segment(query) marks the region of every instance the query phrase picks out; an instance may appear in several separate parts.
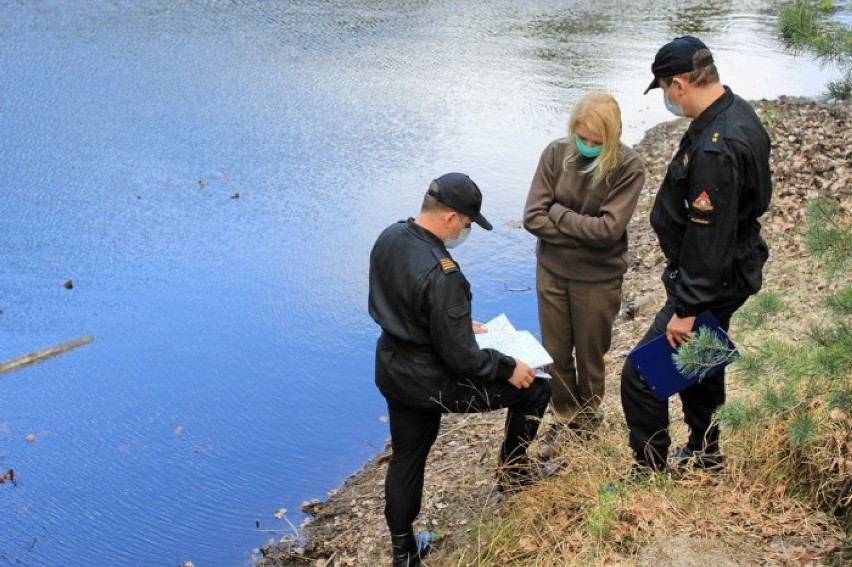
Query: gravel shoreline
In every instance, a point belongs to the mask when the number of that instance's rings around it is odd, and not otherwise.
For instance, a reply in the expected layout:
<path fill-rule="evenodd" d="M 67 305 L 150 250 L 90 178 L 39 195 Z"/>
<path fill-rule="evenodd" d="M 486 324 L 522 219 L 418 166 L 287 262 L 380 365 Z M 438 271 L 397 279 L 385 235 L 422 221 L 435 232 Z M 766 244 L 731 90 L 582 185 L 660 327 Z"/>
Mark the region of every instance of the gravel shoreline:
<path fill-rule="evenodd" d="M 763 217 L 763 233 L 772 251 L 766 274 L 767 288 L 783 290 L 786 281 L 801 274 L 792 273 L 785 261 L 805 253 L 800 234 L 807 200 L 820 194 L 829 195 L 850 210 L 852 203 L 850 132 L 852 128 L 852 106 L 848 103 L 832 104 L 805 99 L 782 97 L 773 101 L 753 101 L 772 138 L 773 201 L 769 212 Z M 495 456 L 502 434 L 504 411 L 480 415 L 447 415 L 428 461 L 422 511 L 414 530 L 431 529 L 441 538 L 435 552 L 423 564 L 442 565 L 454 552 L 468 544 L 467 531 L 487 519 L 507 512 L 494 483 Z M 299 536 L 272 543 L 256 550 L 257 566 L 283 566 L 382 565 L 390 563 L 389 540 L 383 514 L 383 481 L 390 449 L 386 448 L 326 499 L 303 504 L 303 511 L 312 515 L 301 527 Z M 648 213 L 668 163 L 688 122 L 682 118 L 652 127 L 634 147 L 644 159 L 648 176 L 633 218 L 628 228 L 632 265 L 624 280 L 624 304 L 635 308 L 616 319 L 612 347 L 607 357 L 607 394 L 603 405 L 606 412 L 604 427 L 622 433 L 623 417 L 618 398 L 618 374 L 626 355 L 646 329 L 664 295 L 658 280 L 664 262 L 648 220 Z M 613 459 L 613 470 L 630 466 L 625 437 L 623 454 L 600 456 Z"/>

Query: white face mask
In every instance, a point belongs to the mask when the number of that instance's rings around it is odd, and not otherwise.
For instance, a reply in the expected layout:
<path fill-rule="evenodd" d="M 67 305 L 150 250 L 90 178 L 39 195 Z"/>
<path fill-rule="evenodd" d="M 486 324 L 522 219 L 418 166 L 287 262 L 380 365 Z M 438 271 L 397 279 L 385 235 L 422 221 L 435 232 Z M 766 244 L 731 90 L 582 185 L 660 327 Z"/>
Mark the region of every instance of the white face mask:
<path fill-rule="evenodd" d="M 461 231 L 458 237 L 454 239 L 448 238 L 444 241 L 444 246 L 448 249 L 454 248 L 460 245 L 466 240 L 470 233 L 472 227 L 464 227 Z"/>
<path fill-rule="evenodd" d="M 683 108 L 679 105 L 672 102 L 668 95 L 667 91 L 663 90 L 664 98 L 664 102 L 666 109 L 674 115 L 680 117 L 684 117 L 685 115 Z"/>

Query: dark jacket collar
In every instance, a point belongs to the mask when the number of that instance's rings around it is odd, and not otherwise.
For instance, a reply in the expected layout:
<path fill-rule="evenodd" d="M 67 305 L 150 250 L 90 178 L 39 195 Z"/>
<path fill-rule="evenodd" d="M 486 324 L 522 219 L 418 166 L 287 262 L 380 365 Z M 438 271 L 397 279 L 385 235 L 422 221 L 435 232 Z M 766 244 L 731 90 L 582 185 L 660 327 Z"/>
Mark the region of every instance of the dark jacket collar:
<path fill-rule="evenodd" d="M 406 222 L 408 230 L 423 240 L 427 241 L 432 245 L 438 245 L 441 250 L 445 250 L 443 241 L 434 234 L 428 230 L 416 223 L 414 217 L 409 217 Z"/>
<path fill-rule="evenodd" d="M 723 94 L 706 108 L 698 117 L 694 119 L 687 131 L 687 134 L 694 142 L 698 140 L 700 134 L 710 126 L 720 114 L 732 104 L 734 99 L 734 95 L 730 88 L 725 85 Z"/>

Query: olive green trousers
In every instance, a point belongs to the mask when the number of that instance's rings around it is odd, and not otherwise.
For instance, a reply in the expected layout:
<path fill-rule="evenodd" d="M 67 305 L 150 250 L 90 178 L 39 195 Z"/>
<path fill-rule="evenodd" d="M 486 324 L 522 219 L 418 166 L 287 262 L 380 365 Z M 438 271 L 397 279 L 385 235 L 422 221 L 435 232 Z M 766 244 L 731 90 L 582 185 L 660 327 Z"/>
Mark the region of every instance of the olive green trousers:
<path fill-rule="evenodd" d="M 605 355 L 610 348 L 613 322 L 620 306 L 622 294 L 622 277 L 601 282 L 586 282 L 567 279 L 557 276 L 539 264 L 536 274 L 539 319 L 543 345 L 555 361 L 548 371 L 552 375 L 551 388 L 552 392 L 551 405 L 556 416 L 569 423 L 579 420 L 599 421 L 600 417 L 599 407 L 605 393 Z"/>

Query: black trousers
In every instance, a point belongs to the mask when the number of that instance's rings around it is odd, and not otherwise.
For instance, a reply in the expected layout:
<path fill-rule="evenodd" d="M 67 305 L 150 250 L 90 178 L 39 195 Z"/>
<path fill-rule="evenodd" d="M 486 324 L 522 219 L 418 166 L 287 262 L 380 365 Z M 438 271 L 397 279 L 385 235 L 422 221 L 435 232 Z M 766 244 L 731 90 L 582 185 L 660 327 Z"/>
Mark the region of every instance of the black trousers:
<path fill-rule="evenodd" d="M 626 359 L 621 374 L 621 400 L 629 431 L 629 443 L 637 463 L 656 469 L 665 469 L 671 440 L 669 433 L 669 409 L 667 400 L 660 401 L 630 361 Z M 725 402 L 725 374 L 723 370 L 704 378 L 698 383 L 680 392 L 685 424 L 689 427 L 689 438 L 687 446 L 695 451 L 719 452 L 719 430 L 712 420 L 713 412 Z M 667 291 L 667 302 L 657 314 L 650 328 L 637 345 L 644 344 L 665 333 L 667 325 L 675 313 L 676 299 L 674 293 L 675 277 L 668 268 L 663 275 L 663 281 Z M 728 330 L 731 317 L 743 303 L 744 299 L 732 305 L 710 309 L 723 329 Z"/>
<path fill-rule="evenodd" d="M 505 436 L 500 452 L 500 463 L 520 462 L 525 460 L 527 447 L 535 436 L 550 399 L 550 386 L 546 379 L 536 379 L 528 389 L 518 389 L 507 382 L 476 387 L 471 385 L 458 388 L 452 395 L 442 397 L 440 410 L 431 411 L 411 408 L 388 400 L 392 453 L 388 467 L 385 485 L 385 515 L 391 534 L 402 534 L 408 532 L 420 511 L 426 461 L 430 450 L 439 432 L 442 413 L 479 413 L 508 407 L 505 429 Z"/>

